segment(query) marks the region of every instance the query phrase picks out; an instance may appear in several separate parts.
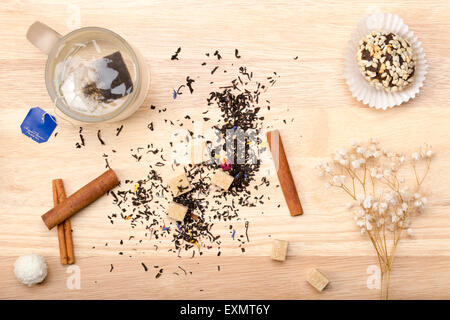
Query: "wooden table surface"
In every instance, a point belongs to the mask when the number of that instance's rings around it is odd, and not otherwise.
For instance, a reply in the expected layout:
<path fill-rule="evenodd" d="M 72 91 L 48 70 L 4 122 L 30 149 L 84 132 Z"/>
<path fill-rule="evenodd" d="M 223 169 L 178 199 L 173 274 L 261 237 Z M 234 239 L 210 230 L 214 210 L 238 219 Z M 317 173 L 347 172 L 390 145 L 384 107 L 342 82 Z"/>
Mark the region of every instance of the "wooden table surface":
<path fill-rule="evenodd" d="M 376 136 L 386 147 L 410 153 L 425 142 L 431 144 L 437 154 L 425 187 L 429 201 L 428 210 L 413 222 L 415 236 L 400 242 L 391 278 L 391 299 L 450 299 L 450 137 L 449 133 L 450 53 L 450 3 L 443 1 L 265 1 L 261 0 L 223 1 L 60 1 L 4 0 L 0 10 L 0 269 L 0 298 L 129 299 L 377 299 L 380 292 L 367 286 L 371 266 L 377 263 L 370 242 L 360 235 L 350 213 L 345 208 L 346 196 L 326 190 L 313 168 L 318 161 L 354 138 L 366 139 Z M 138 163 L 130 156 L 129 149 L 152 142 L 158 146 L 167 148 L 172 127 L 164 123 L 164 118 L 175 121 L 189 114 L 200 119 L 209 92 L 216 89 L 217 84 L 210 85 L 212 66 L 217 65 L 230 72 L 219 76 L 231 80 L 238 64 L 247 66 L 259 80 L 278 72 L 278 81 L 263 97 L 271 101 L 272 110 L 265 113 L 264 126 L 279 127 L 305 212 L 303 216 L 290 217 L 279 188 L 268 188 L 272 199 L 259 207 L 242 209 L 238 221 L 216 223 L 213 230 L 223 238 L 220 257 L 215 250 L 204 250 L 203 256 L 191 259 L 185 252 L 180 259 L 167 251 L 172 245 L 168 239 L 161 242 L 159 250 L 154 249 L 155 240 L 118 243 L 132 234 L 142 238 L 144 230 L 132 230 L 126 222 L 111 224 L 106 216 L 116 209 L 110 197 L 104 197 L 72 218 L 77 265 L 81 274 L 81 289 L 68 289 L 73 270 L 59 264 L 56 230 L 47 230 L 39 217 L 52 207 L 51 179 L 63 178 L 68 195 L 105 170 L 102 154 L 117 150 L 110 163 L 121 178 L 143 178 L 147 171 L 146 164 Z M 42 145 L 21 134 L 20 125 L 30 107 L 38 106 L 53 114 L 54 108 L 45 88 L 44 71 L 46 57 L 26 40 L 25 35 L 28 26 L 38 19 L 63 34 L 78 26 L 78 12 L 80 26 L 101 26 L 115 31 L 139 48 L 150 67 L 152 80 L 149 94 L 142 108 L 132 117 L 117 124 L 83 126 L 87 147 L 77 150 L 78 127 L 61 120 L 57 128 L 58 135 Z M 383 112 L 367 108 L 353 99 L 343 78 L 344 52 L 356 24 L 364 15 L 378 11 L 398 13 L 421 40 L 429 62 L 429 73 L 419 96 L 405 105 Z M 18 256 L 30 252 L 44 256 L 49 266 L 49 276 L 43 284 L 30 288 L 19 283 L 13 275 L 13 263 Z M 330 277 L 331 285 L 319 294 L 305 282 L 306 273 L 314 266 Z M 287 261 L 280 264 L 269 259 L 272 238 L 283 238 L 290 241 Z M 249 221 L 249 241 L 244 254 L 230 236 L 229 223 L 242 235 L 244 218 Z M 172 91 L 189 75 L 196 80 L 194 94 L 185 93 L 174 101 Z M 97 129 L 102 130 L 106 146 L 101 146 L 96 137 Z M 204 55 L 219 50 L 223 57 L 220 61 Z M 178 47 L 182 48 L 177 61 L 169 59 Z M 168 112 L 158 113 L 149 106 L 167 107 Z M 163 275 L 156 280 L 156 265 L 164 269 Z M 123 123 L 124 127 L 120 137 L 115 137 L 116 128 Z M 236 47 L 242 57 L 238 62 L 233 54 Z M 151 120 L 155 123 L 155 132 L 146 128 Z M 268 178 L 276 185 L 276 175 Z M 141 261 L 150 268 L 144 272 Z M 185 276 L 178 266 L 188 271 Z"/>

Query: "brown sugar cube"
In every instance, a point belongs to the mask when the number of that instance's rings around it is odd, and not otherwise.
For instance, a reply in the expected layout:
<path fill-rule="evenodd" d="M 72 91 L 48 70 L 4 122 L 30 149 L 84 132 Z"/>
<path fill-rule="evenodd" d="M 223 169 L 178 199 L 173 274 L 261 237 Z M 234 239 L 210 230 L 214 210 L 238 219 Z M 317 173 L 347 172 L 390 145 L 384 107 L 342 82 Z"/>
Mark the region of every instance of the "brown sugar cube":
<path fill-rule="evenodd" d="M 168 207 L 167 214 L 169 217 L 177 221 L 183 221 L 188 210 L 188 208 L 180 204 L 173 202 L 171 202 Z"/>
<path fill-rule="evenodd" d="M 189 191 L 193 188 L 192 187 L 186 177 L 185 173 L 183 173 L 171 179 L 169 183 L 169 188 L 170 188 L 172 192 L 174 197 L 176 197 Z"/>
<path fill-rule="evenodd" d="M 315 288 L 320 292 L 328 285 L 329 281 L 324 275 L 314 268 L 309 272 L 309 273 L 307 277 L 307 281 Z"/>
<path fill-rule="evenodd" d="M 279 240 L 275 239 L 272 244 L 272 252 L 271 257 L 273 260 L 280 261 L 284 261 L 286 260 L 286 256 L 288 245 L 288 241 L 283 240 Z"/>
<path fill-rule="evenodd" d="M 230 175 L 221 170 L 218 170 L 214 175 L 212 178 L 211 183 L 227 191 L 234 180 L 234 178 Z"/>

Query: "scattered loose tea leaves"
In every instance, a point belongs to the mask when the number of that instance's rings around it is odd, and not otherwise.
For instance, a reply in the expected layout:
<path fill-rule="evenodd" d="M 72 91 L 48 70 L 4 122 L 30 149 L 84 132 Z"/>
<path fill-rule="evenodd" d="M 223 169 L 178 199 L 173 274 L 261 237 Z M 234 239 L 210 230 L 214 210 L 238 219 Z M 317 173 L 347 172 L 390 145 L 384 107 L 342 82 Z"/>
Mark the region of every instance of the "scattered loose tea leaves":
<path fill-rule="evenodd" d="M 178 56 L 181 51 L 181 47 L 180 47 L 176 50 L 175 55 L 174 53 L 171 57 L 171 60 L 179 60 L 178 57 Z"/>
<path fill-rule="evenodd" d="M 120 136 L 119 135 L 121 132 L 123 128 L 123 125 L 120 126 L 120 127 L 116 129 L 116 136 Z"/>
<path fill-rule="evenodd" d="M 196 81 L 192 79 L 188 76 L 187 75 L 186 82 L 186 86 L 188 87 L 191 94 L 195 91 L 194 90 L 192 87 L 192 83 L 193 83 Z"/>
<path fill-rule="evenodd" d="M 101 144 L 104 145 L 105 145 L 105 142 L 102 140 L 101 135 L 101 130 L 98 130 L 97 133 L 97 137 Z"/>
<path fill-rule="evenodd" d="M 215 55 L 219 61 L 220 59 L 221 61 L 222 57 L 217 49 L 214 53 L 214 57 Z"/>

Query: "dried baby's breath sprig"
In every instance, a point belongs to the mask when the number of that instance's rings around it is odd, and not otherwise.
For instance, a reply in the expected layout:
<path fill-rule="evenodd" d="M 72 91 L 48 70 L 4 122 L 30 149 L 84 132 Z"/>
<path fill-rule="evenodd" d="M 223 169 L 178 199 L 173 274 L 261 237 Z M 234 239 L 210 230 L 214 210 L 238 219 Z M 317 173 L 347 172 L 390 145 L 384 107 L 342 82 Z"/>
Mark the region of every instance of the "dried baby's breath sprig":
<path fill-rule="evenodd" d="M 410 236 L 415 236 L 411 227 L 411 218 L 416 215 L 422 213 L 428 200 L 421 192 L 421 187 L 430 169 L 430 165 L 434 154 L 430 146 L 426 145 L 409 157 L 401 153 L 393 152 L 381 148 L 377 140 L 371 139 L 369 143 L 363 144 L 352 142 L 350 149 L 339 149 L 332 156 L 331 162 L 317 164 L 319 175 L 327 179 L 326 188 L 339 188 L 349 195 L 352 200 L 346 207 L 354 211 L 354 219 L 362 234 L 366 234 L 372 243 L 377 255 L 382 277 L 381 298 L 388 299 L 389 278 L 397 246 L 403 230 Z M 412 170 L 406 170 L 409 165 Z"/>

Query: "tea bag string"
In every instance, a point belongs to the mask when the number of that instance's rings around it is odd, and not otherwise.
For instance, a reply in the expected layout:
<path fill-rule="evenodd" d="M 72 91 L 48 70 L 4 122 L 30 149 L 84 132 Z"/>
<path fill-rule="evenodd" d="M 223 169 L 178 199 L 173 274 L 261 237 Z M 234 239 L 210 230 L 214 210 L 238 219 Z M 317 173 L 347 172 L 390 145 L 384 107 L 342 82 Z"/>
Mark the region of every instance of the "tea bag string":
<path fill-rule="evenodd" d="M 78 128 L 77 127 L 74 123 L 69 120 L 68 120 L 61 116 L 58 117 L 58 118 L 69 124 L 74 128 Z M 57 114 L 58 112 L 56 106 L 56 102 L 58 98 L 59 97 L 55 97 L 53 108 L 54 114 Z M 51 117 L 53 117 L 52 115 Z M 56 123 L 56 120 L 55 121 Z"/>
<path fill-rule="evenodd" d="M 42 123 L 45 123 L 45 116 L 47 115 L 51 118 L 52 122 L 53 120 L 56 124 L 57 122 L 54 116 L 45 111 L 42 115 L 41 119 Z"/>

